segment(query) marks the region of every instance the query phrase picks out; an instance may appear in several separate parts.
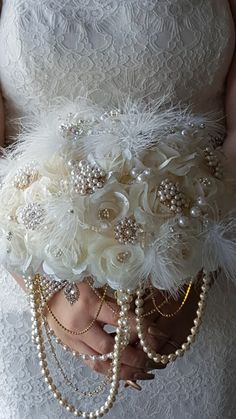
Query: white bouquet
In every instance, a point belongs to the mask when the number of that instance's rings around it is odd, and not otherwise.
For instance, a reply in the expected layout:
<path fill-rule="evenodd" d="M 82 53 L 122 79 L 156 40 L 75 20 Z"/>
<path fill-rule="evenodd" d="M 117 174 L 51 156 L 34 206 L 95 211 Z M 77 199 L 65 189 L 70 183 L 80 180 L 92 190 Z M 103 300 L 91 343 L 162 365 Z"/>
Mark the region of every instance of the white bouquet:
<path fill-rule="evenodd" d="M 2 180 L 0 192 L 0 261 L 9 269 L 25 276 L 29 284 L 33 326 L 32 335 L 37 345 L 38 354 L 43 375 L 55 397 L 69 412 L 87 419 L 101 417 L 112 407 L 118 393 L 121 352 L 129 342 L 129 324 L 128 313 L 134 297 L 137 332 L 143 351 L 156 363 L 165 365 L 174 361 L 188 350 L 198 333 L 210 284 L 210 273 L 219 269 L 229 278 L 236 278 L 236 223 L 234 218 L 236 195 L 236 178 L 225 159 L 218 144 L 218 138 L 223 136 L 222 126 L 209 116 L 193 115 L 179 109 L 166 110 L 161 103 L 151 109 L 140 104 L 127 103 L 122 110 L 114 109 L 106 111 L 90 103 L 85 99 L 80 99 L 75 103 L 52 109 L 48 114 L 39 116 L 38 121 L 25 126 L 16 144 L 6 151 L 0 166 Z M 117 291 L 117 303 L 120 308 L 113 353 L 94 356 L 100 360 L 111 359 L 111 388 L 104 405 L 91 412 L 82 411 L 65 399 L 58 389 L 49 370 L 44 342 L 43 325 L 50 343 L 50 337 L 42 307 L 45 302 L 43 287 L 48 277 L 56 284 L 56 291 L 70 281 L 68 292 L 88 275 L 92 277 L 97 288 L 106 285 Z M 202 269 L 204 272 L 196 316 L 190 334 L 182 345 L 171 354 L 158 354 L 146 343 L 142 317 L 144 302 L 143 296 L 148 280 L 155 287 L 174 293 L 185 283 L 193 280 Z M 90 359 L 88 354 L 80 354 L 85 359 Z"/>
<path fill-rule="evenodd" d="M 45 272 L 60 280 L 80 281 L 89 274 L 93 277 L 96 286 L 107 284 L 113 289 L 136 289 L 140 281 L 150 280 L 155 287 L 174 291 L 201 270 L 211 272 L 220 268 L 229 277 L 236 277 L 236 252 L 235 223 L 232 211 L 235 207 L 235 178 L 230 171 L 215 137 L 223 135 L 221 125 L 215 122 L 213 117 L 196 115 L 177 109 L 166 110 L 161 103 L 153 110 L 140 104 L 127 103 L 122 110 L 114 109 L 106 111 L 80 98 L 75 104 L 68 103 L 39 117 L 39 122 L 30 124 L 23 131 L 15 145 L 7 151 L 0 168 L 2 179 L 0 194 L 0 261 L 10 270 L 23 274 L 30 269 L 34 272 Z"/>

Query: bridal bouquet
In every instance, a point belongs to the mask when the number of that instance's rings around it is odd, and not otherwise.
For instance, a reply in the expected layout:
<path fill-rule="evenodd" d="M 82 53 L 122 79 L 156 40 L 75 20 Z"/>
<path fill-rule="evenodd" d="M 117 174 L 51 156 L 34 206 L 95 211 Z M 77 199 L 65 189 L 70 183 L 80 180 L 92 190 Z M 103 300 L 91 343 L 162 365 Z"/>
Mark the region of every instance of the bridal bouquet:
<path fill-rule="evenodd" d="M 154 286 L 172 291 L 177 289 L 188 279 L 196 275 L 201 269 L 210 272 L 221 268 L 227 276 L 236 275 L 236 264 L 235 221 L 230 211 L 234 206 L 236 188 L 216 138 L 221 132 L 221 126 L 208 118 L 175 109 L 167 110 L 157 106 L 154 111 L 137 104 L 127 103 L 123 110 L 113 109 L 107 112 L 82 99 L 74 104 L 69 104 L 42 117 L 39 123 L 30 125 L 22 133 L 16 146 L 8 151 L 1 167 L 2 182 L 0 192 L 0 261 L 9 269 L 22 274 L 31 267 L 35 272 L 40 270 L 60 280 L 81 281 L 86 275 L 92 275 L 98 287 L 107 283 L 113 289 L 136 289 L 140 281 L 151 280 Z"/>
<path fill-rule="evenodd" d="M 123 347 L 129 342 L 128 313 L 132 299 L 135 295 L 137 331 L 143 349 L 154 362 L 166 364 L 183 355 L 194 340 L 200 324 L 210 280 L 207 274 L 220 269 L 227 278 L 236 277 L 236 178 L 221 150 L 219 138 L 223 136 L 222 126 L 216 122 L 213 116 L 193 115 L 187 111 L 175 108 L 166 109 L 161 102 L 152 109 L 139 103 L 133 104 L 128 101 L 121 109 L 104 110 L 85 99 L 79 99 L 74 104 L 68 103 L 55 108 L 24 127 L 16 144 L 6 151 L 0 166 L 1 185 L 0 192 L 0 261 L 8 269 L 19 273 L 31 280 L 31 302 L 33 325 L 33 335 L 37 344 L 42 371 L 50 388 L 60 403 L 76 416 L 91 418 L 103 416 L 113 405 L 119 386 L 120 355 Z M 92 412 L 82 412 L 62 397 L 49 373 L 43 336 L 43 313 L 40 306 L 42 298 L 40 275 L 51 278 L 59 283 L 83 281 L 88 275 L 92 277 L 95 287 L 109 286 L 113 290 L 117 290 L 117 303 L 121 307 L 113 353 L 101 356 L 101 360 L 112 358 L 111 390 L 104 406 Z M 200 271 L 204 272 L 202 288 L 193 326 L 186 342 L 172 354 L 157 354 L 145 341 L 145 333 L 142 328 L 143 294 L 149 282 L 155 287 L 173 293 L 195 277 Z"/>

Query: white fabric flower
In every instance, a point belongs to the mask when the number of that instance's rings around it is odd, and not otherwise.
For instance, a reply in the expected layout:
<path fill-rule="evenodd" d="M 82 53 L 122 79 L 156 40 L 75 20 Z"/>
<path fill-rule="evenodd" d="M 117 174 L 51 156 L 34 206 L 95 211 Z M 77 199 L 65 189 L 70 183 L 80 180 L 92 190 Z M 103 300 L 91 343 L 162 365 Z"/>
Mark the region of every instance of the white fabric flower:
<path fill-rule="evenodd" d="M 123 187 L 114 179 L 103 188 L 97 191 L 92 196 L 83 198 L 80 203 L 81 204 L 78 208 L 78 216 L 81 222 L 84 226 L 89 228 L 94 227 L 103 230 L 113 226 L 120 219 L 124 218 L 128 213 L 130 206 L 129 197 L 127 193 Z"/>
<path fill-rule="evenodd" d="M 92 273 L 98 282 L 102 284 L 107 283 L 114 289 L 128 289 L 126 288 L 135 289 L 138 285 L 139 281 L 143 279 L 142 274 L 142 269 L 145 257 L 144 252 L 139 245 L 119 245 L 113 240 L 100 237 L 88 248 L 91 256 L 91 269 Z"/>

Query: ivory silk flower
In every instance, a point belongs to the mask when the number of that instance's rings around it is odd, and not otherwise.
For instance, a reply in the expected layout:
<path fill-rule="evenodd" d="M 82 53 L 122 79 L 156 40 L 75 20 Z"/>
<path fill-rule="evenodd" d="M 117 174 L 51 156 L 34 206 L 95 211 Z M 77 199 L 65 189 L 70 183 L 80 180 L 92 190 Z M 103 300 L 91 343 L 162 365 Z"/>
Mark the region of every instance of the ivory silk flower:
<path fill-rule="evenodd" d="M 91 256 L 91 272 L 96 278 L 98 283 L 104 284 L 108 283 L 112 289 L 135 289 L 138 285 L 139 281 L 142 280 L 142 269 L 144 262 L 145 255 L 143 249 L 138 245 L 119 245 L 114 240 L 98 237 L 93 244 L 89 247 L 89 252 Z"/>

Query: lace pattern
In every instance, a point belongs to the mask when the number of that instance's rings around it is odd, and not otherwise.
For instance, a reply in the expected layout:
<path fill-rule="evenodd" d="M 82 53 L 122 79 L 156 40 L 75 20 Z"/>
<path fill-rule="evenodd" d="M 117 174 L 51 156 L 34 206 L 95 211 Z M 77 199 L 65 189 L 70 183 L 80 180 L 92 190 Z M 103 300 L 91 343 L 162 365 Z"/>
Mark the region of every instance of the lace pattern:
<path fill-rule="evenodd" d="M 13 118 L 37 111 L 41 107 L 46 107 L 51 100 L 57 96 L 75 97 L 85 90 L 90 91 L 93 99 L 107 104 L 116 103 L 120 96 L 128 95 L 133 99 L 141 98 L 149 101 L 169 92 L 174 103 L 181 100 L 201 111 L 219 107 L 224 81 L 232 55 L 234 40 L 233 22 L 227 0 L 77 0 L 40 0 L 4 0 L 0 30 L 0 75 L 3 91 L 7 106 L 7 115 Z"/>

